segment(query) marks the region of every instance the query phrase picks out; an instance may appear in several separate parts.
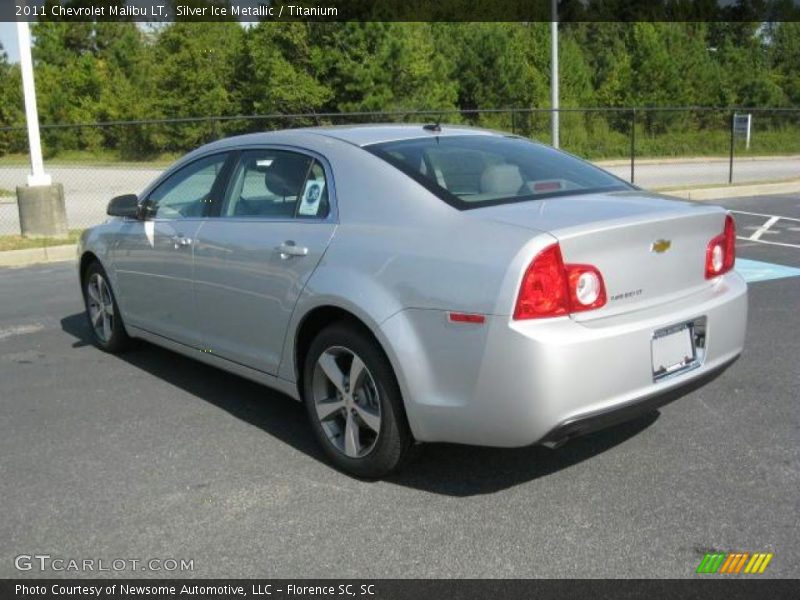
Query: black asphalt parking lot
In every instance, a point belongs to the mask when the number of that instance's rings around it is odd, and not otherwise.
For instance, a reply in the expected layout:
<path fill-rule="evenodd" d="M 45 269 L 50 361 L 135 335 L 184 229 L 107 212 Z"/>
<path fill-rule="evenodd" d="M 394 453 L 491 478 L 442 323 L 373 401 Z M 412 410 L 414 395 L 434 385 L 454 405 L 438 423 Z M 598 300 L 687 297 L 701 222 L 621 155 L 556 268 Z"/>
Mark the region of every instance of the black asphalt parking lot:
<path fill-rule="evenodd" d="M 0 270 L 0 458 L 0 577 L 76 576 L 74 572 L 17 571 L 14 557 L 26 553 L 70 559 L 192 559 L 191 573 L 122 571 L 119 575 L 229 577 L 691 577 L 706 551 L 775 553 L 764 577 L 800 576 L 800 360 L 800 276 L 751 284 L 748 341 L 742 358 L 710 384 L 646 417 L 574 441 L 555 451 L 539 447 L 505 450 L 430 444 L 406 471 L 381 482 L 361 482 L 329 468 L 315 444 L 300 404 L 260 386 L 145 343 L 122 357 L 105 354 L 90 345 L 73 263 Z M 733 210 L 800 218 L 800 196 L 778 196 L 724 201 Z M 800 267 L 800 248 L 741 241 L 738 257 Z M 790 221 L 781 232 L 762 238 L 776 242 L 797 233 Z M 114 575 L 87 571 L 86 576 Z"/>

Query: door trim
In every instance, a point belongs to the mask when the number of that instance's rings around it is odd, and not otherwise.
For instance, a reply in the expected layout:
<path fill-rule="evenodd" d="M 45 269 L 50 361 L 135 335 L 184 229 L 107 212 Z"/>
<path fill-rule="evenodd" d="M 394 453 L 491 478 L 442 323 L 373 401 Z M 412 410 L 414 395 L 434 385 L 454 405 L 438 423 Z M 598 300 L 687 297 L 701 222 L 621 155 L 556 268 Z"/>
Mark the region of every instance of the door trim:
<path fill-rule="evenodd" d="M 285 394 L 294 400 L 300 401 L 296 383 L 282 379 L 273 375 L 212 354 L 204 352 L 171 339 L 138 327 L 126 325 L 126 330 L 130 336 L 144 340 L 158 346 L 241 377 L 261 384 Z"/>

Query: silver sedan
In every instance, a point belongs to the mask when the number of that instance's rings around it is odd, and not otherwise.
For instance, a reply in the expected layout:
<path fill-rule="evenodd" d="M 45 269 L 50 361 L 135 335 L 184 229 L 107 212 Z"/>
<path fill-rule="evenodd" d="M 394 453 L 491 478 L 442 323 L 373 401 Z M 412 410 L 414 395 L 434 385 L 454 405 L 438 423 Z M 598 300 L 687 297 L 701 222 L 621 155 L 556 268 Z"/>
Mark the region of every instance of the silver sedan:
<path fill-rule="evenodd" d="M 117 353 L 137 337 L 267 385 L 305 403 L 313 431 L 329 459 L 341 469 L 361 477 L 380 477 L 400 466 L 420 442 L 445 442 L 510 447 L 541 443 L 556 447 L 570 438 L 651 410 L 714 377 L 743 351 L 747 312 L 747 286 L 735 270 L 735 227 L 732 217 L 719 207 L 678 201 L 640 190 L 576 158 L 530 140 L 489 131 L 433 125 L 390 125 L 307 129 L 247 135 L 211 143 L 185 156 L 141 194 L 117 197 L 108 204 L 109 221 L 84 232 L 79 247 L 80 280 L 95 341 L 103 349 Z"/>

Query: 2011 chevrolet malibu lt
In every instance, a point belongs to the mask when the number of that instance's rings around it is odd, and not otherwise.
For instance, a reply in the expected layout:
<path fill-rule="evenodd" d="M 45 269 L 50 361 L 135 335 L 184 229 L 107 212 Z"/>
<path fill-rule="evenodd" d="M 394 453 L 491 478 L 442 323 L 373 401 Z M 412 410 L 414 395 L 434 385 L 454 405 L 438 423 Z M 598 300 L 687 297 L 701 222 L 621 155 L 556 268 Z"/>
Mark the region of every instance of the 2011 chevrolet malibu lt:
<path fill-rule="evenodd" d="M 141 338 L 275 388 L 305 403 L 314 434 L 333 464 L 361 477 L 381 477 L 399 466 L 420 441 L 511 447 L 541 443 L 556 446 L 570 438 L 655 408 L 717 375 L 743 351 L 747 312 L 747 286 L 736 272 L 734 219 L 720 207 L 689 203 L 647 193 L 579 159 L 526 139 L 489 131 L 433 125 L 375 125 L 251 134 L 215 142 L 187 154 L 140 195 L 120 196 L 109 203 L 110 220 L 83 233 L 79 246 L 79 273 L 89 321 L 97 346 L 112 353 L 123 350 L 131 338 Z"/>

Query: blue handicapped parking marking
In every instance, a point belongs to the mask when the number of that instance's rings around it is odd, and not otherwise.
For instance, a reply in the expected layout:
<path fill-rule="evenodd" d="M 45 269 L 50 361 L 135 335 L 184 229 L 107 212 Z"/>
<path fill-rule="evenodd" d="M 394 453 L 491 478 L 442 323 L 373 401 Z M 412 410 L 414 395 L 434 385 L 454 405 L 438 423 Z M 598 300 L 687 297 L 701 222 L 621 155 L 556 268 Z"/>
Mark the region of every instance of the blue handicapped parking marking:
<path fill-rule="evenodd" d="M 736 258 L 735 269 L 748 283 L 800 276 L 800 268 L 796 268 L 777 264 L 745 259 Z"/>

